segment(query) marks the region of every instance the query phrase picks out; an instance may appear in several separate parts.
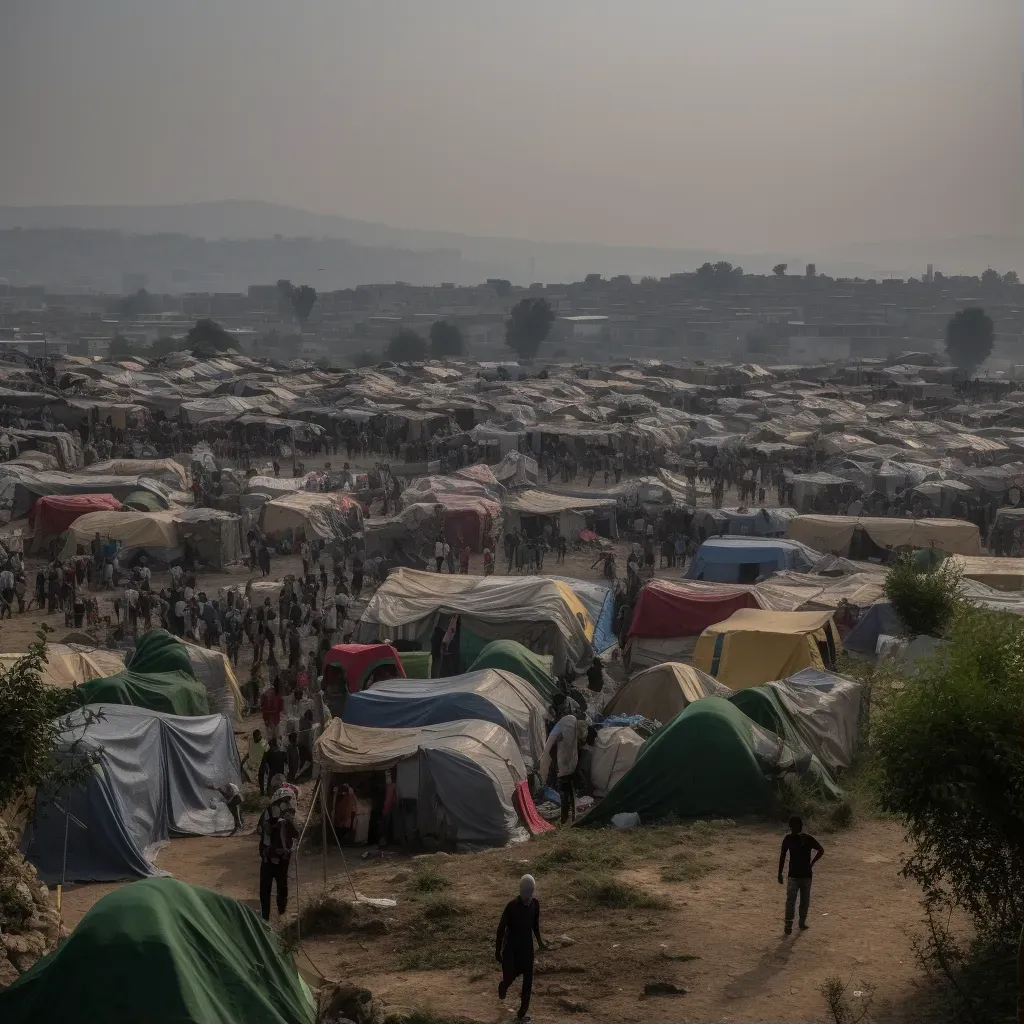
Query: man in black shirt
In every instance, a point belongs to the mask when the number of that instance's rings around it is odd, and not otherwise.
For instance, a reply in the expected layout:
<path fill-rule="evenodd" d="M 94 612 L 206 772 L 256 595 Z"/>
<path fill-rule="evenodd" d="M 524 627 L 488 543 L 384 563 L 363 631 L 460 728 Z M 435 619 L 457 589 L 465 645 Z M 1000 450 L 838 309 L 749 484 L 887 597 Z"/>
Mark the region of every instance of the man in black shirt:
<path fill-rule="evenodd" d="M 783 884 L 783 873 L 787 852 L 789 856 L 789 872 L 787 885 L 784 934 L 791 934 L 797 898 L 799 894 L 799 928 L 804 931 L 808 926 L 806 922 L 809 905 L 813 865 L 824 855 L 823 847 L 811 836 L 803 833 L 802 818 L 793 816 L 789 821 L 791 832 L 782 840 L 778 877 L 779 884 Z"/>
<path fill-rule="evenodd" d="M 523 979 L 518 1021 L 529 1021 L 529 1006 L 531 995 L 534 954 L 533 943 L 534 935 L 541 950 L 546 948 L 539 931 L 539 903 L 535 896 L 535 881 L 531 875 L 524 875 L 520 881 L 519 896 L 506 905 L 498 926 L 496 940 L 496 960 L 502 965 L 502 979 L 498 987 L 499 998 L 503 1000 L 515 978 L 521 975 Z"/>

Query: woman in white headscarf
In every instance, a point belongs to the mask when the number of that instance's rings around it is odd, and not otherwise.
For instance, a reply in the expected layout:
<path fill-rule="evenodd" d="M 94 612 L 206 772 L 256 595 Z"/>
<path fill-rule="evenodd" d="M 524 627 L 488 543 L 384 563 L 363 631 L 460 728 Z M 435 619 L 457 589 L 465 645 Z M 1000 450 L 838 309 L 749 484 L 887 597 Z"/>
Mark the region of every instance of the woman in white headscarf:
<path fill-rule="evenodd" d="M 504 999 L 510 986 L 518 976 L 523 976 L 520 1005 L 517 1017 L 518 1021 L 529 1021 L 529 1005 L 531 996 L 534 956 L 533 940 L 535 936 L 540 950 L 546 949 L 539 930 L 540 907 L 535 895 L 536 885 L 533 876 L 526 874 L 519 882 L 519 895 L 506 905 L 497 929 L 496 944 L 496 960 L 502 965 L 502 979 L 498 987 L 499 999 Z"/>

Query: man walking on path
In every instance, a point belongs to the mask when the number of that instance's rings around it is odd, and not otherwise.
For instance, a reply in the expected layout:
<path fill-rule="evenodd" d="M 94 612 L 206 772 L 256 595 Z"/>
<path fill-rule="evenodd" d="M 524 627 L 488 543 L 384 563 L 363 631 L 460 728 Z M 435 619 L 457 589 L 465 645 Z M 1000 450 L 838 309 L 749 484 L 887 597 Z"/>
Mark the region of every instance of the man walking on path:
<path fill-rule="evenodd" d="M 533 937 L 542 951 L 546 948 L 539 931 L 540 910 L 538 901 L 535 897 L 535 879 L 527 874 L 520 879 L 519 895 L 506 905 L 497 929 L 495 957 L 502 968 L 502 979 L 498 987 L 499 998 L 503 1000 L 516 977 L 523 976 L 520 1003 L 517 1019 L 521 1022 L 529 1021 L 529 1005 L 531 996 L 534 959 Z"/>
<path fill-rule="evenodd" d="M 787 884 L 785 912 L 785 935 L 791 934 L 797 898 L 799 894 L 799 926 L 802 931 L 807 929 L 807 916 L 810 898 L 813 865 L 823 856 L 823 849 L 816 839 L 804 833 L 802 819 L 794 815 L 789 822 L 791 832 L 783 838 L 779 863 L 778 882 L 783 885 L 783 874 L 787 853 L 789 854 L 789 872 Z"/>

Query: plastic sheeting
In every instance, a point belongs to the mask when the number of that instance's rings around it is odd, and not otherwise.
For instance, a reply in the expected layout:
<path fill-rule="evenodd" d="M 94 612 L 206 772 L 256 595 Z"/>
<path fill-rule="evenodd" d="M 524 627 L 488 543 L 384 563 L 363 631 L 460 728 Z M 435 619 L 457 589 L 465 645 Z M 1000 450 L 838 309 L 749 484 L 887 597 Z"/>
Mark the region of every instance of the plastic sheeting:
<path fill-rule="evenodd" d="M 726 583 L 754 582 L 757 578 L 770 575 L 781 570 L 809 571 L 822 555 L 793 540 L 780 539 L 719 537 L 706 540 L 699 548 L 687 572 L 687 578 Z"/>
<path fill-rule="evenodd" d="M 595 798 L 603 798 L 634 764 L 644 741 L 632 728 L 623 726 L 612 726 L 599 729 L 592 746 L 585 748 L 580 754 L 581 770 L 589 777 Z"/>
<path fill-rule="evenodd" d="M 265 503 L 261 511 L 261 528 L 268 537 L 278 537 L 290 530 L 294 533 L 303 532 L 308 537 L 329 540 L 349 535 L 353 531 L 349 524 L 349 510 L 353 507 L 359 507 L 355 500 L 341 492 L 297 492 L 275 498 Z M 359 528 L 363 524 L 360 511 L 359 516 Z"/>
<path fill-rule="evenodd" d="M 348 773 L 388 769 L 405 761 L 415 761 L 419 771 L 417 810 L 420 831 L 448 841 L 504 844 L 509 840 L 519 820 L 512 804 L 517 783 L 526 779 L 526 768 L 512 735 L 490 722 L 462 721 L 414 729 L 377 729 L 349 725 L 334 718 L 316 741 L 314 755 L 324 772 Z"/>
<path fill-rule="evenodd" d="M 178 717 L 136 707 L 105 704 L 75 711 L 58 743 L 58 756 L 62 761 L 91 752 L 99 758 L 85 785 L 57 793 L 53 800 L 37 794 L 35 821 L 26 834 L 25 853 L 45 882 L 74 881 L 112 881 L 158 873 L 152 862 L 162 844 L 171 836 L 229 834 L 235 823 L 224 801 L 211 787 L 241 782 L 241 769 L 230 722 L 222 716 Z M 63 856 L 65 829 L 67 833 L 67 867 L 64 875 Z M 86 724 L 90 712 L 97 717 Z"/>
<path fill-rule="evenodd" d="M 596 653 L 602 654 L 618 642 L 613 629 L 615 596 L 614 591 L 601 583 L 560 576 L 552 576 L 551 578 L 567 584 L 586 609 L 588 614 L 594 623 L 594 633 L 592 644 Z"/>
<path fill-rule="evenodd" d="M 82 682 L 116 674 L 124 668 L 124 652 L 71 644 L 47 643 L 46 648 L 46 658 L 41 671 L 42 682 L 46 685 L 68 688 Z M 25 657 L 24 653 L 0 654 L 0 669 L 9 669 L 19 660 Z"/>
<path fill-rule="evenodd" d="M 415 728 L 464 720 L 478 720 L 492 723 L 514 734 L 515 726 L 499 707 L 482 695 L 471 692 L 461 692 L 402 696 L 395 694 L 376 693 L 371 690 L 348 695 L 340 717 L 351 725 L 378 728 Z"/>
<path fill-rule="evenodd" d="M 46 495 L 37 499 L 30 512 L 30 521 L 34 521 L 35 535 L 37 543 L 44 537 L 57 535 L 67 530 L 76 519 L 85 514 L 97 511 L 121 511 L 122 503 L 111 494 L 88 494 Z"/>
<path fill-rule="evenodd" d="M 878 548 L 889 549 L 900 547 L 931 548 L 951 554 L 980 555 L 982 550 L 979 529 L 975 524 L 960 519 L 911 519 L 814 515 L 800 515 L 789 521 L 788 537 L 824 552 L 847 555 L 856 530 L 860 527 Z"/>
<path fill-rule="evenodd" d="M 373 684 L 368 693 L 398 699 L 418 699 L 426 697 L 436 697 L 442 694 L 479 695 L 500 710 L 510 724 L 521 754 L 538 764 L 545 740 L 544 721 L 547 704 L 527 681 L 509 672 L 495 669 L 486 669 L 450 677 L 430 679 L 388 679 Z M 478 717 L 474 714 L 463 716 L 468 719 Z"/>
<path fill-rule="evenodd" d="M 726 618 L 741 608 L 758 608 L 763 606 L 752 587 L 684 580 L 676 582 L 654 580 L 641 589 L 636 604 L 629 631 L 630 637 L 661 638 L 684 636 L 698 636 L 709 626 Z"/>
<path fill-rule="evenodd" d="M 85 514 L 76 519 L 68 531 L 68 537 L 61 555 L 62 559 L 73 557 L 80 545 L 88 552 L 90 543 L 97 532 L 103 539 L 118 541 L 124 549 L 139 549 L 156 552 L 179 548 L 179 535 L 174 513 L 169 511 L 153 512 L 100 511 Z"/>

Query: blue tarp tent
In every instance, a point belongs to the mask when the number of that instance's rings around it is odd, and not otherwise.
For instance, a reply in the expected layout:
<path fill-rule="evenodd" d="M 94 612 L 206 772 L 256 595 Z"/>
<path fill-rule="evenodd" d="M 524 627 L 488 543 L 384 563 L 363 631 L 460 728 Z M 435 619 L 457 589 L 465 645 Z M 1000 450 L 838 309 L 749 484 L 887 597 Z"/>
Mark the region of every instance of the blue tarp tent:
<path fill-rule="evenodd" d="M 779 571 L 808 572 L 822 555 L 798 542 L 786 539 L 724 536 L 708 539 L 700 546 L 686 574 L 688 578 L 721 583 L 749 583 Z"/>
<path fill-rule="evenodd" d="M 613 629 L 614 615 L 614 592 L 604 585 L 593 581 L 586 581 L 573 578 L 554 576 L 553 579 L 566 583 L 580 601 L 595 624 L 595 629 L 592 644 L 594 651 L 599 654 L 614 646 L 618 641 Z"/>
<path fill-rule="evenodd" d="M 235 824 L 226 804 L 213 787 L 241 782 L 241 769 L 230 722 L 222 715 L 194 717 L 173 716 L 133 706 L 106 704 L 79 709 L 69 717 L 69 726 L 58 740 L 58 757 L 65 763 L 88 754 L 97 758 L 84 785 L 50 794 L 37 793 L 35 819 L 24 836 L 23 851 L 45 883 L 111 881 L 162 874 L 150 861 L 171 836 L 228 834 Z"/>
<path fill-rule="evenodd" d="M 900 623 L 889 602 L 879 602 L 868 607 L 843 642 L 844 649 L 863 655 L 875 655 L 878 638 L 881 634 L 890 635 L 900 635 Z"/>
<path fill-rule="evenodd" d="M 514 728 L 506 715 L 493 703 L 477 693 L 467 692 L 449 692 L 421 696 L 378 693 L 372 690 L 349 694 L 340 717 L 348 724 L 379 728 L 415 728 L 463 720 L 483 720 L 497 725 L 514 735 Z"/>

